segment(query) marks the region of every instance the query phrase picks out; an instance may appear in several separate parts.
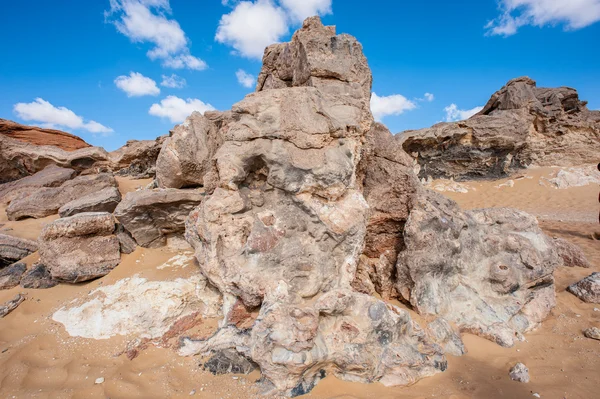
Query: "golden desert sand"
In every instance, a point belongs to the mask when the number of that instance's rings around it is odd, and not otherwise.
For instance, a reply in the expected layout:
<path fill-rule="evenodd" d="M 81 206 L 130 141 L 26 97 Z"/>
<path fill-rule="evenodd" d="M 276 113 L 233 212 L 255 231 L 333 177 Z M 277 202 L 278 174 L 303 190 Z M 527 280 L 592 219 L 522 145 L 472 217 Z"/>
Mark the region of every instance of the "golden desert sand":
<path fill-rule="evenodd" d="M 580 246 L 592 265 L 592 269 L 562 268 L 555 272 L 557 283 L 557 305 L 539 329 L 526 335 L 526 341 L 507 349 L 481 338 L 467 334 L 462 335 L 469 353 L 462 357 L 448 356 L 448 370 L 409 387 L 387 388 L 380 384 L 362 384 L 345 382 L 328 375 L 306 398 L 533 398 L 535 393 L 542 398 L 600 398 L 600 342 L 583 337 L 582 331 L 592 326 L 600 327 L 600 305 L 583 303 L 565 290 L 567 286 L 600 269 L 600 242 L 590 239 L 591 232 L 598 229 L 598 184 L 558 189 L 547 182 L 558 172 L 556 168 L 538 168 L 503 180 L 460 183 L 462 193 L 447 191 L 443 192 L 465 208 L 514 206 L 537 216 L 543 229 L 551 236 L 564 238 Z M 14 311 L 0 321 L 0 398 L 190 398 L 242 398 L 259 397 L 254 382 L 261 376 L 256 371 L 246 376 L 214 376 L 201 368 L 202 359 L 181 357 L 175 352 L 176 339 L 166 340 L 141 351 L 132 361 L 122 352 L 134 337 L 119 336 L 100 340 L 70 337 L 63 325 L 52 320 L 54 312 L 75 300 L 84 300 L 93 289 L 113 284 L 122 279 L 138 275 L 151 281 L 170 281 L 180 277 L 189 278 L 198 272 L 192 256 L 176 258 L 182 254 L 168 248 L 138 250 L 122 257 L 122 263 L 108 275 L 92 282 L 75 285 L 62 284 L 47 290 L 15 288 L 0 292 L 0 304 L 20 293 L 28 298 Z M 8 222 L 4 209 L 0 209 L 0 233 L 35 239 L 45 224 L 57 217 Z M 508 376 L 509 369 L 519 361 L 529 368 L 531 382 L 526 384 L 513 381 Z M 217 319 L 204 320 L 186 333 L 200 337 L 209 336 L 217 327 Z M 150 181 L 118 178 L 122 193 L 147 185 Z M 442 187 L 454 182 L 434 181 L 428 185 Z M 35 262 L 37 254 L 24 259 L 30 265 Z M 422 322 L 423 318 L 411 311 L 415 319 Z"/>

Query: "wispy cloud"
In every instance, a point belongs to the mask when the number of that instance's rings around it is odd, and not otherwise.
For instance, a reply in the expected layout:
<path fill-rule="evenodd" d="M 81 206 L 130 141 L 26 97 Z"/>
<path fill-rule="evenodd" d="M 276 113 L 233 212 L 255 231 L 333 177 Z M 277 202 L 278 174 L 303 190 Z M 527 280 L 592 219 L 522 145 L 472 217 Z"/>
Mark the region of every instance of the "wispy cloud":
<path fill-rule="evenodd" d="M 481 106 L 475 107 L 471 109 L 467 110 L 463 110 L 459 109 L 457 105 L 454 103 L 444 108 L 446 115 L 445 121 L 448 122 L 458 121 L 467 119 L 481 111 L 484 108 Z"/>
<path fill-rule="evenodd" d="M 240 69 L 236 72 L 236 76 L 238 81 L 242 86 L 247 88 L 251 88 L 255 85 L 256 79 L 254 76 L 248 73 L 241 69 Z"/>
<path fill-rule="evenodd" d="M 182 78 L 175 74 L 171 74 L 170 76 L 164 75 L 162 75 L 162 79 L 161 86 L 167 87 L 170 88 L 182 88 L 186 86 L 187 84 L 186 79 Z"/>
<path fill-rule="evenodd" d="M 173 123 L 180 123 L 182 122 L 195 111 L 202 113 L 211 110 L 216 110 L 213 106 L 198 99 L 192 98 L 188 98 L 187 100 L 174 96 L 168 96 L 159 103 L 153 104 L 149 110 L 149 114 L 151 115 L 169 119 Z"/>
<path fill-rule="evenodd" d="M 36 98 L 32 103 L 19 103 L 15 104 L 13 109 L 16 115 L 21 119 L 27 121 L 32 121 L 43 124 L 46 127 L 52 127 L 62 129 L 84 130 L 96 134 L 108 135 L 114 131 L 112 129 L 92 120 L 85 122 L 83 117 L 79 116 L 69 109 L 61 106 L 56 107 L 49 102 L 41 98 Z"/>
<path fill-rule="evenodd" d="M 120 89 L 126 93 L 128 97 L 136 97 L 150 95 L 154 96 L 160 94 L 160 90 L 157 86 L 155 81 L 137 72 L 131 72 L 129 76 L 118 76 L 114 81 L 115 85 Z"/>
<path fill-rule="evenodd" d="M 147 53 L 148 57 L 153 60 L 157 59 L 162 61 L 163 66 L 176 69 L 185 68 L 200 70 L 206 69 L 207 65 L 204 61 L 190 54 L 189 41 L 181 27 L 177 21 L 168 17 L 171 12 L 169 0 L 110 0 L 110 10 L 105 12 L 105 19 L 116 26 L 118 31 L 136 43 L 149 43 L 153 46 Z"/>
<path fill-rule="evenodd" d="M 600 0 L 499 0 L 500 15 L 485 26 L 487 35 L 500 35 L 507 36 L 514 35 L 521 26 L 531 25 L 540 27 L 550 25 L 565 24 L 565 28 L 569 30 L 577 30 L 588 26 L 600 20 Z"/>
<path fill-rule="evenodd" d="M 375 120 L 380 121 L 386 116 L 399 115 L 405 112 L 417 108 L 416 104 L 402 95 L 398 94 L 387 96 L 378 96 L 374 91 L 371 97 L 370 106 Z"/>

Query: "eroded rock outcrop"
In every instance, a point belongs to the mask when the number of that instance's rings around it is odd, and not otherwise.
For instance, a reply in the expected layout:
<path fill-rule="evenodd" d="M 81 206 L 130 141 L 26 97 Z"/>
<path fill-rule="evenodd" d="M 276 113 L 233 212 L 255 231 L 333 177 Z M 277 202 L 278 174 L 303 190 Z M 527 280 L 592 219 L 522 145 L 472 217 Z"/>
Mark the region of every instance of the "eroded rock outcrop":
<path fill-rule="evenodd" d="M 49 165 L 41 171 L 16 181 L 10 182 L 0 185 L 0 204 L 8 205 L 13 200 L 21 196 L 27 196 L 34 193 L 43 187 L 57 187 L 76 176 L 76 170 L 66 168 L 62 168 L 55 165 Z"/>
<path fill-rule="evenodd" d="M 74 201 L 108 188 L 117 188 L 117 182 L 111 174 L 103 173 L 95 175 L 79 176 L 71 180 L 67 181 L 58 187 L 43 187 L 31 193 L 22 195 L 13 200 L 7 208 L 6 212 L 9 220 L 19 220 L 30 217 L 33 218 L 42 218 L 50 215 L 57 214 L 60 208 L 69 202 Z"/>
<path fill-rule="evenodd" d="M 40 262 L 48 268 L 53 279 L 63 282 L 76 283 L 93 279 L 106 275 L 120 262 L 120 250 L 119 241 L 115 235 L 115 219 L 110 213 L 81 213 L 74 216 L 59 219 L 44 226 L 38 240 L 39 244 Z"/>
<path fill-rule="evenodd" d="M 186 219 L 191 211 L 200 204 L 204 196 L 203 191 L 197 190 L 157 189 L 155 190 L 141 190 L 127 193 L 116 209 L 114 213 L 119 222 L 132 236 L 141 247 L 155 247 L 165 245 L 167 238 L 173 235 L 184 235 Z"/>
<path fill-rule="evenodd" d="M 88 212 L 105 212 L 112 213 L 120 202 L 121 200 L 121 194 L 117 187 L 108 187 L 103 189 L 81 197 L 67 203 L 59 208 L 58 212 L 60 217 L 68 217 L 79 213 Z"/>
<path fill-rule="evenodd" d="M 125 145 L 118 149 L 109 153 L 110 166 L 114 173 L 123 176 L 127 176 L 138 179 L 154 177 L 156 173 L 156 163 L 159 153 L 166 138 L 164 135 L 154 140 L 130 140 Z"/>
<path fill-rule="evenodd" d="M 108 154 L 104 149 L 97 147 L 87 147 L 71 151 L 67 151 L 55 146 L 47 145 L 36 145 L 17 140 L 4 135 L 0 135 L 0 183 L 10 182 L 31 175 L 44 169 L 49 165 L 56 165 L 61 167 L 73 169 L 77 171 L 83 171 L 91 168 L 97 165 L 103 165 L 108 163 Z"/>
<path fill-rule="evenodd" d="M 576 90 L 571 88 L 538 88 L 532 79 L 521 77 L 510 81 L 500 90 L 493 95 L 481 112 L 466 120 L 450 123 L 441 123 L 426 129 L 404 132 L 398 136 L 406 152 L 416 157 L 421 166 L 420 177 L 444 177 L 457 179 L 502 177 L 528 165 L 550 166 L 568 166 L 598 163 L 597 155 L 600 151 L 600 111 L 589 111 L 585 101 L 580 101 Z"/>
<path fill-rule="evenodd" d="M 327 371 L 347 380 L 367 382 L 378 381 L 388 385 L 404 385 L 446 369 L 446 362 L 441 350 L 410 318 L 408 313 L 371 296 L 351 291 L 367 234 L 379 235 L 377 226 L 399 218 L 406 205 L 389 206 L 369 227 L 369 207 L 361 191 L 363 185 L 369 187 L 373 203 L 385 208 L 385 192 L 376 190 L 375 183 L 362 181 L 365 174 L 358 166 L 373 123 L 370 107 L 371 74 L 359 43 L 352 36 L 335 34 L 334 27 L 324 27 L 318 18 L 309 18 L 289 43 L 279 44 L 267 48 L 256 92 L 235 105 L 217 134 L 223 141 L 211 159 L 211 184 L 204 183 L 208 196 L 191 214 L 186 224 L 186 238 L 194 247 L 202 272 L 224 295 L 224 318 L 221 329 L 207 341 L 186 340 L 181 352 L 187 354 L 234 349 L 260 366 L 264 389 L 293 396 L 306 393 Z M 399 250 L 394 238 L 372 250 L 376 258 L 387 251 Z M 384 165 L 370 173 L 383 179 L 385 173 L 396 173 L 395 166 Z M 238 327 L 241 308 L 258 314 L 245 320 L 245 331 Z M 402 164 L 391 151 L 386 155 L 383 150 L 372 150 L 383 159 L 391 158 L 393 163 Z"/>
<path fill-rule="evenodd" d="M 212 169 L 212 158 L 223 141 L 222 136 L 218 133 L 219 129 L 225 122 L 224 114 L 219 112 L 208 112 L 204 115 L 194 111 L 183 124 L 177 126 L 170 132 L 170 136 L 165 140 L 157 160 L 157 168 L 156 179 L 158 187 L 165 188 L 181 188 L 203 186 L 210 182 L 205 180 L 205 175 Z"/>
<path fill-rule="evenodd" d="M 79 137 L 59 130 L 42 128 L 35 126 L 30 126 L 24 125 L 5 119 L 0 119 L 0 134 L 7 137 L 18 140 L 22 142 L 39 146 L 53 146 L 66 151 L 71 151 L 91 147 L 89 144 Z"/>
<path fill-rule="evenodd" d="M 522 334 L 536 327 L 548 314 L 555 305 L 554 269 L 562 263 L 553 241 L 542 232 L 534 217 L 520 211 L 502 208 L 466 211 L 461 211 L 457 204 L 439 194 L 426 190 L 416 198 L 404 231 L 405 250 L 400 253 L 397 265 L 397 290 L 420 314 L 441 316 L 457 325 L 460 329 L 492 340 L 503 346 L 511 346 Z"/>

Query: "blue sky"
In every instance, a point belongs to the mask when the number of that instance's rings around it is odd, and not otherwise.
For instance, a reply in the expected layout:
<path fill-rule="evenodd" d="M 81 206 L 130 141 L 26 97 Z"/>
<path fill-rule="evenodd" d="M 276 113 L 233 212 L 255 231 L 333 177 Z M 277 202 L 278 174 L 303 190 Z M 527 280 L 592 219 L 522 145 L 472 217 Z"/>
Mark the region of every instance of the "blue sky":
<path fill-rule="evenodd" d="M 373 72 L 378 114 L 393 132 L 425 127 L 448 118 L 455 119 L 468 116 L 468 111 L 485 104 L 491 94 L 511 78 L 527 75 L 536 80 L 539 86 L 569 86 L 577 88 L 591 109 L 600 109 L 600 54 L 597 50 L 600 33 L 600 0 L 540 0 L 391 1 L 325 0 L 258 0 L 254 1 L 216 0 L 117 0 L 71 1 L 22 0 L 6 2 L 2 6 L 3 22 L 0 26 L 0 47 L 4 50 L 0 67 L 0 117 L 35 125 L 52 126 L 75 133 L 92 144 L 114 150 L 130 139 L 151 139 L 166 133 L 192 109 L 228 109 L 254 88 L 243 87 L 260 71 L 260 55 L 266 43 L 289 40 L 303 16 L 319 13 L 326 24 L 337 25 L 338 33 L 351 33 L 362 43 Z"/>

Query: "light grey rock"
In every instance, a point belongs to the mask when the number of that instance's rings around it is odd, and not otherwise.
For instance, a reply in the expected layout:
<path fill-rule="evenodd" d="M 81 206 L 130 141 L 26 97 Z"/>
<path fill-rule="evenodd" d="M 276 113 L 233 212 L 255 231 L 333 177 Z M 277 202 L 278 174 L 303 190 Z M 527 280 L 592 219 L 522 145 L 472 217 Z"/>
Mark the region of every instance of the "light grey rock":
<path fill-rule="evenodd" d="M 589 303 L 600 303 L 600 272 L 594 272 L 589 276 L 578 282 L 569 286 L 567 289 L 568 291 L 576 296 L 583 301 Z"/>
<path fill-rule="evenodd" d="M 8 204 L 13 200 L 21 196 L 26 196 L 34 193 L 42 187 L 57 187 L 76 176 L 76 171 L 72 169 L 64 168 L 51 164 L 42 170 L 30 176 L 25 177 L 19 180 L 0 185 L 0 204 Z"/>
<path fill-rule="evenodd" d="M 429 323 L 427 327 L 433 341 L 434 342 L 443 348 L 445 353 L 455 356 L 461 356 L 467 353 L 467 350 L 462 340 L 459 332 L 455 331 L 453 327 L 443 318 L 436 318 L 433 322 Z"/>
<path fill-rule="evenodd" d="M 29 240 L 9 235 L 0 234 L 0 268 L 19 261 L 37 250 L 38 246 L 36 242 Z"/>
<path fill-rule="evenodd" d="M 117 224 L 116 233 L 117 237 L 119 241 L 121 253 L 128 254 L 134 252 L 137 247 L 137 243 L 136 242 L 128 231 L 124 228 L 122 224 Z"/>
<path fill-rule="evenodd" d="M 538 88 L 532 79 L 521 77 L 510 81 L 492 96 L 482 111 L 467 120 L 449 123 L 440 123 L 426 129 L 403 132 L 397 136 L 406 151 L 415 156 L 421 166 L 420 177 L 444 177 L 459 180 L 474 178 L 493 178 L 505 176 L 516 170 L 532 165 L 547 166 L 568 166 L 598 163 L 597 155 L 600 151 L 600 111 L 588 111 L 585 101 L 580 101 L 576 90 L 571 88 Z"/>
<path fill-rule="evenodd" d="M 530 381 L 529 370 L 523 363 L 518 363 L 510 370 L 509 375 L 512 380 L 524 383 L 528 383 Z"/>
<path fill-rule="evenodd" d="M 1 305 L 0 306 L 0 318 L 3 318 L 16 309 L 25 299 L 24 295 L 18 294 L 13 298 L 14 299 L 8 301 Z"/>
<path fill-rule="evenodd" d="M 79 176 L 71 180 L 67 181 L 58 187 L 45 187 L 38 190 L 30 195 L 14 199 L 6 209 L 7 215 L 9 220 L 19 220 L 30 217 L 33 218 L 42 218 L 50 215 L 57 214 L 59 209 L 64 205 L 70 202 L 102 190 L 106 188 L 117 188 L 117 182 L 111 174 L 101 173 L 96 175 Z"/>
<path fill-rule="evenodd" d="M 115 221 L 112 215 L 108 213 L 81 213 L 74 216 L 60 219 L 46 225 L 43 229 L 38 240 L 39 244 L 40 262 L 48 268 L 53 279 L 63 282 L 76 283 L 93 279 L 106 275 L 120 263 L 120 252 L 119 241 L 114 234 L 115 228 Z"/>
<path fill-rule="evenodd" d="M 161 136 L 154 140 L 130 140 L 122 147 L 108 154 L 111 168 L 115 173 L 121 176 L 127 176 L 138 179 L 154 177 L 156 173 L 156 162 L 166 136 Z"/>
<path fill-rule="evenodd" d="M 67 203 L 59 208 L 58 213 L 61 218 L 72 216 L 79 213 L 90 212 L 105 212 L 112 213 L 115 209 L 121 200 L 121 195 L 117 187 L 108 187 L 84 196 Z"/>
<path fill-rule="evenodd" d="M 127 193 L 120 204 L 116 208 L 114 213 L 119 222 L 132 236 L 141 247 L 151 247 L 164 246 L 169 235 L 183 235 L 185 228 L 185 221 L 191 211 L 200 204 L 204 196 L 203 192 L 199 190 L 156 189 L 158 190 L 143 190 Z"/>
<path fill-rule="evenodd" d="M 0 290 L 5 289 L 9 289 L 18 286 L 21 278 L 26 269 L 26 264 L 21 262 L 16 263 L 0 269 Z"/>
<path fill-rule="evenodd" d="M 584 336 L 591 339 L 600 340 L 600 329 L 596 327 L 590 327 L 584 331 Z"/>
<path fill-rule="evenodd" d="M 548 314 L 555 305 L 554 269 L 562 263 L 552 240 L 540 230 L 536 218 L 521 211 L 503 208 L 466 211 L 461 211 L 457 203 L 427 189 L 414 199 L 414 204 L 404 230 L 406 249 L 399 254 L 397 265 L 397 288 L 405 300 L 409 301 L 420 314 L 439 315 L 456 324 L 462 332 L 469 332 L 492 340 L 503 346 L 512 346 L 521 334 L 535 328 Z"/>
<path fill-rule="evenodd" d="M 554 244 L 562 260 L 563 266 L 570 267 L 576 267 L 591 268 L 591 264 L 590 264 L 581 248 L 576 245 L 571 243 L 564 239 L 558 238 L 554 240 Z"/>

